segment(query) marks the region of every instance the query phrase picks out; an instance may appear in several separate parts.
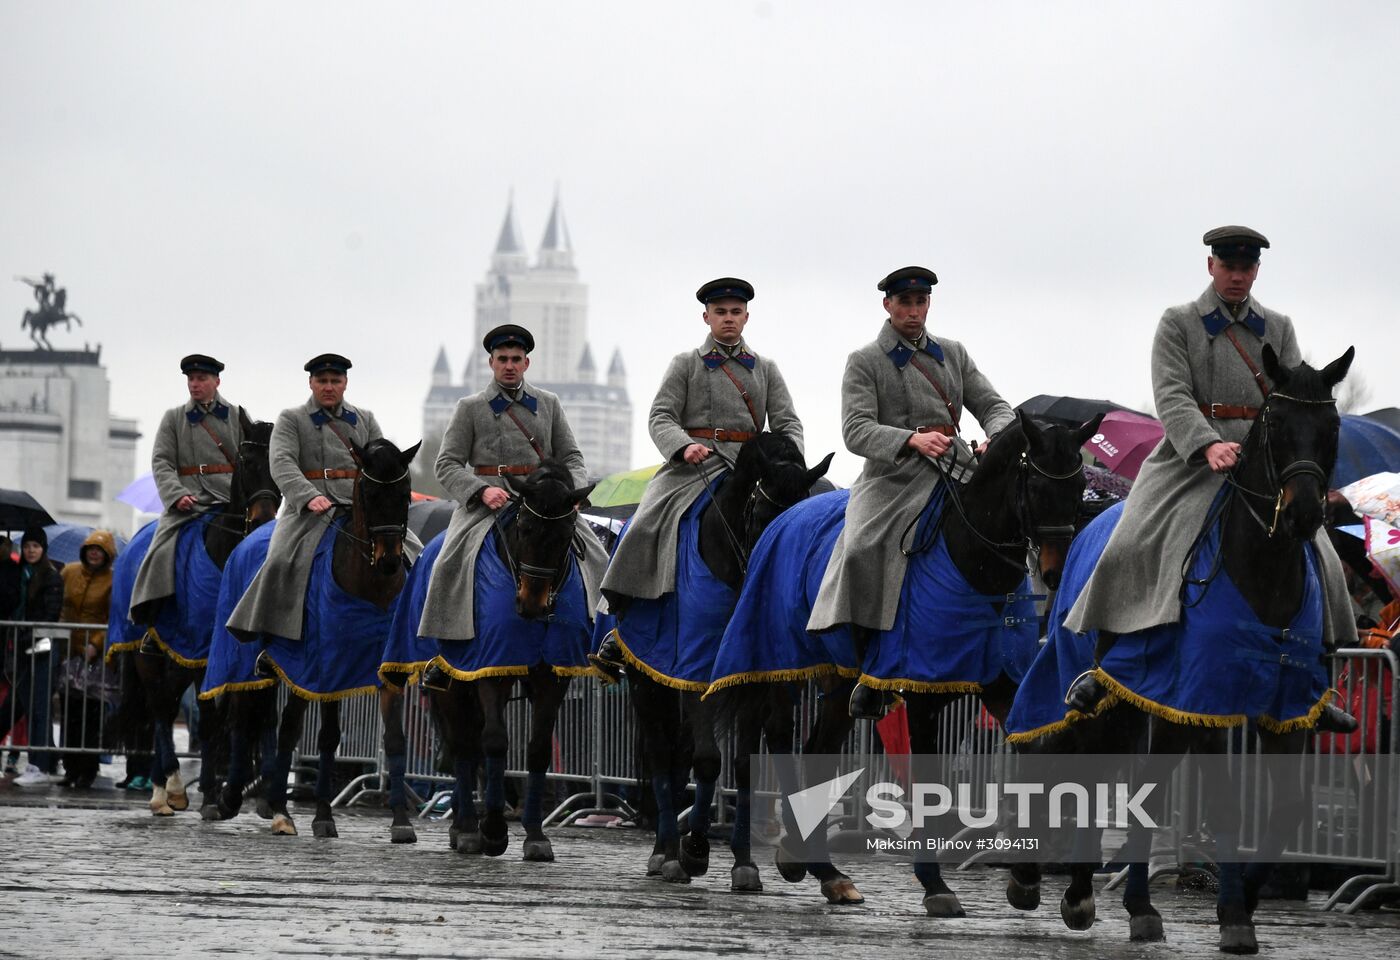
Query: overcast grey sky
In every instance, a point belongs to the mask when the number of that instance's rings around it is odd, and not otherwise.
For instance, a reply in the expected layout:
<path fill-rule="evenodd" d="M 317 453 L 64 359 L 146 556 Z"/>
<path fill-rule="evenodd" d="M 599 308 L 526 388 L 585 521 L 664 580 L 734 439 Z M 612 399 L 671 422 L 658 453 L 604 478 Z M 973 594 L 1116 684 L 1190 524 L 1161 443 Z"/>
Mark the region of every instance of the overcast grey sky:
<path fill-rule="evenodd" d="M 591 338 L 600 363 L 621 344 L 637 413 L 635 462 L 656 462 L 642 422 L 667 358 L 704 336 L 694 289 L 712 276 L 739 275 L 756 284 L 748 339 L 783 367 L 815 454 L 841 450 L 832 476 L 849 482 L 860 466 L 840 445 L 838 386 L 846 354 L 875 335 L 883 318 L 875 282 L 892 268 L 920 262 L 940 274 L 929 322 L 935 334 L 960 339 L 1012 404 L 1038 392 L 1107 397 L 1138 408 L 1150 401 L 1147 358 L 1153 329 L 1165 306 L 1194 299 L 1207 283 L 1202 232 L 1221 223 L 1248 223 L 1271 237 L 1255 293 L 1294 318 L 1305 353 L 1327 361 L 1353 342 L 1375 406 L 1400 405 L 1393 346 L 1400 295 L 1395 278 L 1400 9 L 1395 3 L 822 3 L 816 2 L 331 4 L 5 3 L 0 10 L 0 344 L 24 346 L 18 324 L 31 292 L 8 276 L 54 271 L 87 326 L 58 340 L 102 342 L 116 414 L 139 417 L 144 431 L 185 394 L 177 359 L 197 349 L 225 360 L 224 392 L 264 419 L 306 397 L 303 361 L 327 349 L 352 357 L 351 399 L 376 411 L 391 439 L 416 442 L 430 369 L 440 343 L 459 371 L 472 344 L 472 286 L 482 278 L 512 186 L 527 245 L 537 247 L 557 181 L 590 299 Z"/>

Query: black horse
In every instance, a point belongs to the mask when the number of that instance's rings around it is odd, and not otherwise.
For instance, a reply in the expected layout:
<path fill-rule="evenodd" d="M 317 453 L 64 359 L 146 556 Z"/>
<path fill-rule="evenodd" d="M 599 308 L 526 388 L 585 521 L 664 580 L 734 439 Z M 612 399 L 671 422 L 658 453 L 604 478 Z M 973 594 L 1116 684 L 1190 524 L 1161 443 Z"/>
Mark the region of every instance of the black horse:
<path fill-rule="evenodd" d="M 1247 436 L 1220 515 L 1219 570 L 1231 580 L 1263 626 L 1282 632 L 1292 623 L 1303 601 L 1307 573 L 1304 552 L 1323 524 L 1328 481 L 1336 459 L 1340 422 L 1332 390 L 1345 376 L 1355 353 L 1352 348 L 1320 371 L 1305 364 L 1285 369 L 1267 344 L 1263 351 L 1264 370 L 1274 386 Z M 1057 735 L 1027 749 L 1095 754 L 1130 752 L 1148 744 L 1143 779 L 1167 783 L 1181 754 L 1195 754 L 1213 786 L 1204 791 L 1207 818 L 1216 841 L 1221 883 L 1217 903 L 1221 951 L 1252 954 L 1259 950 L 1252 920 L 1260 891 L 1288 839 L 1306 814 L 1307 806 L 1297 776 L 1271 776 L 1273 799 L 1262 845 L 1247 868 L 1239 862 L 1239 786 L 1235 773 L 1225 761 L 1228 728 L 1177 723 L 1160 713 L 1148 714 L 1124 696 L 1093 717 L 1079 720 Z M 1161 918 L 1149 899 L 1147 857 L 1151 833 L 1141 827 L 1133 829 L 1116 859 L 1129 863 L 1124 899 L 1133 941 L 1164 940 Z M 1095 916 L 1092 876 L 1098 865 L 1098 832 L 1084 831 L 1061 905 L 1062 917 L 1072 929 L 1088 929 Z M 1255 724 L 1261 752 L 1270 758 L 1304 753 L 1309 732 L 1304 725 Z M 1032 909 L 1039 904 L 1039 867 L 1020 863 L 1012 869 L 1007 895 L 1013 907 Z"/>
<path fill-rule="evenodd" d="M 348 595 L 369 602 L 381 611 L 389 611 L 403 586 L 406 562 L 403 553 L 411 491 L 409 466 L 421 445 L 417 444 L 403 451 L 383 437 L 352 449 L 359 468 L 352 493 L 348 523 L 327 534 L 336 537 L 331 560 L 331 574 L 337 586 Z M 302 695 L 289 696 L 277 726 L 276 762 L 267 768 L 264 799 L 272 818 L 272 831 L 277 834 L 296 835 L 296 827 L 287 807 L 287 783 L 293 754 L 301 735 L 304 715 L 310 701 Z M 338 836 L 332 810 L 335 754 L 341 739 L 338 691 L 315 691 L 320 698 L 320 727 L 317 740 L 318 774 L 315 788 L 316 808 L 312 826 L 315 837 L 329 838 Z M 357 656 L 361 653 L 344 649 L 334 637 L 308 636 L 303 640 L 309 646 L 308 659 Z M 244 784 L 231 777 L 221 797 L 221 812 L 227 817 L 238 813 Z M 362 645 L 365 662 L 359 673 L 372 678 L 376 673 L 383 644 L 381 637 L 377 645 Z M 246 776 L 247 763 L 239 763 L 240 776 Z M 250 731 L 246 739 L 252 741 L 257 735 Z"/>
<path fill-rule="evenodd" d="M 269 442 L 273 423 L 250 420 L 240 407 L 242 437 L 232 475 L 229 501 L 217 510 L 203 528 L 204 547 L 214 565 L 222 570 L 233 550 L 251 530 L 274 518 L 282 500 L 269 469 Z M 173 737 L 173 725 L 185 688 L 202 683 L 205 667 L 202 661 L 179 662 L 167 648 L 149 642 L 134 659 L 135 673 L 154 722 L 156 767 L 153 777 L 152 813 L 163 815 L 188 808 L 188 799 L 179 772 Z M 211 701 L 198 701 L 202 761 L 200 783 L 204 810 L 214 810 L 217 787 L 216 775 L 225 716 Z M 145 611 L 146 618 L 153 624 L 159 610 Z"/>
<path fill-rule="evenodd" d="M 531 665 L 523 675 L 513 668 L 467 682 L 455 680 L 444 689 L 431 689 L 435 718 L 453 760 L 457 795 L 449 840 L 459 852 L 500 856 L 510 844 L 505 817 L 505 774 L 509 737 L 504 714 L 517 680 L 526 688 L 532 711 L 526 751 L 527 787 L 521 819 L 526 834 L 522 859 L 544 863 L 554 859 L 552 845 L 543 830 L 543 802 L 557 716 L 572 677 L 557 665 L 541 661 Z M 509 480 L 520 505 L 513 519 L 498 526 L 494 542 L 499 558 L 515 577 L 515 614 L 528 621 L 546 620 L 553 615 L 558 594 L 575 568 L 573 550 L 578 508 L 592 490 L 592 484 L 577 488 L 566 464 L 549 458 L 522 480 Z M 485 759 L 484 817 L 479 819 L 472 799 L 478 762 Z"/>
<path fill-rule="evenodd" d="M 968 484 L 956 490 L 950 482 L 940 528 L 954 565 L 972 587 L 981 594 L 1011 594 L 1025 579 L 1028 547 L 1037 547 L 1040 577 L 1051 588 L 1058 583 L 1085 485 L 1079 448 L 1096 431 L 1100 417 L 1074 431 L 1060 426 L 1043 427 L 1023 416 L 992 438 Z M 739 820 L 734 832 L 735 858 L 749 864 L 747 756 L 757 753 L 761 735 L 775 761 L 793 753 L 797 689 L 790 683 L 759 682 L 738 684 L 714 691 L 723 714 L 737 717 L 740 781 Z M 854 677 L 834 670 L 815 679 L 820 690 L 817 713 L 801 752 L 815 763 L 840 753 L 853 724 L 847 704 Z M 829 903 L 856 904 L 864 900 L 849 877 L 831 863 L 822 829 L 810 838 L 806 860 L 797 860 L 779 843 L 775 864 L 785 880 L 796 883 L 811 874 Z M 912 754 L 934 751 L 943 710 L 958 694 L 906 692 Z M 915 872 L 924 889 L 923 904 L 930 917 L 962 916 L 962 906 L 942 878 L 937 862 L 916 864 Z M 981 701 L 998 721 L 1004 719 L 1016 687 L 1012 679 L 1004 674 L 980 690 Z M 835 771 L 807 770 L 812 783 L 835 776 Z M 778 763 L 779 777 L 796 775 L 790 764 Z M 863 656 L 863 638 L 855 636 L 857 665 Z M 791 810 L 784 809 L 785 826 L 792 832 Z M 794 781 L 782 785 L 785 794 L 798 789 Z"/>
<path fill-rule="evenodd" d="M 713 704 L 701 699 L 706 685 L 685 689 L 661 682 L 629 663 L 627 677 L 657 808 L 657 832 L 646 874 L 681 884 L 708 871 L 710 811 L 722 765 Z M 809 470 L 796 443 L 783 434 L 762 433 L 742 444 L 732 469 L 700 513 L 697 548 L 708 570 L 737 595 L 742 585 L 747 561 L 761 534 L 782 511 L 805 498 L 830 467 L 832 453 Z M 684 784 L 693 769 L 696 787 L 686 835 L 680 835 L 674 804 L 676 786 Z M 732 888 L 741 892 L 762 889 L 756 869 L 747 858 L 737 858 L 731 873 Z M 736 770 L 741 782 L 747 782 L 748 765 L 745 759 Z"/>

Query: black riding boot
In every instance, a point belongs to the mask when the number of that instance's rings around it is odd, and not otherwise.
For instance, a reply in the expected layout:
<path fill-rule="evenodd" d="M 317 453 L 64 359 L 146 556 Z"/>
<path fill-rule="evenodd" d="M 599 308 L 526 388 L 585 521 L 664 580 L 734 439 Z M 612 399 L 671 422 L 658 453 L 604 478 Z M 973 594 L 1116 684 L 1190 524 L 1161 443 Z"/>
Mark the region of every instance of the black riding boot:
<path fill-rule="evenodd" d="M 852 690 L 848 705 L 849 715 L 854 719 L 878 720 L 882 718 L 891 699 L 889 692 L 870 687 L 862 683 L 857 683 Z"/>
<path fill-rule="evenodd" d="M 452 677 L 437 660 L 433 660 L 424 671 L 420 683 L 423 688 L 440 692 L 446 692 L 452 681 Z"/>
<path fill-rule="evenodd" d="M 255 673 L 259 678 L 276 679 L 278 675 L 273 661 L 266 651 L 264 650 L 259 652 L 255 662 Z"/>
<path fill-rule="evenodd" d="M 1064 698 L 1065 705 L 1081 713 L 1088 715 L 1092 715 L 1108 691 L 1091 671 L 1085 671 L 1072 682 Z"/>
<path fill-rule="evenodd" d="M 1349 734 L 1355 732 L 1359 725 L 1355 717 L 1332 702 L 1328 702 L 1323 708 L 1316 725 L 1315 729 L 1320 732 L 1327 732 L 1339 734 Z"/>
<path fill-rule="evenodd" d="M 610 633 L 604 640 L 596 653 L 591 653 L 587 659 L 604 674 L 605 678 L 614 681 L 620 679 L 625 669 L 626 663 L 621 647 L 614 635 Z"/>

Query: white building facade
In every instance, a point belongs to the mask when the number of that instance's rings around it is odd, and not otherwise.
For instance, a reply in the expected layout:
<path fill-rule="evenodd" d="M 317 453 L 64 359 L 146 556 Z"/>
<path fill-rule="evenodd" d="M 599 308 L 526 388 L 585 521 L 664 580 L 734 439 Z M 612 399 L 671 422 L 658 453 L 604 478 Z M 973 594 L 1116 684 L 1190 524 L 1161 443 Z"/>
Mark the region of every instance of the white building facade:
<path fill-rule="evenodd" d="M 484 388 L 492 379 L 485 352 L 479 345 L 487 332 L 500 324 L 515 323 L 531 331 L 536 341 L 526 382 L 558 394 L 593 479 L 631 468 L 632 409 L 627 391 L 625 369 L 619 349 L 613 351 L 605 378 L 599 379 L 588 338 L 588 288 L 579 278 L 560 204 L 556 197 L 534 265 L 530 263 L 516 227 L 512 203 L 508 208 L 487 275 L 476 287 L 474 335 L 463 347 L 467 355 L 461 381 L 453 383 L 446 347 L 440 348 L 423 412 L 423 435 L 441 437 L 459 400 Z"/>
<path fill-rule="evenodd" d="M 109 413 L 110 385 L 98 350 L 0 350 L 0 487 L 27 491 L 58 521 L 129 531 L 133 520 L 132 508 L 113 499 L 135 476 L 136 445 L 140 436 L 134 419 L 114 417 Z"/>

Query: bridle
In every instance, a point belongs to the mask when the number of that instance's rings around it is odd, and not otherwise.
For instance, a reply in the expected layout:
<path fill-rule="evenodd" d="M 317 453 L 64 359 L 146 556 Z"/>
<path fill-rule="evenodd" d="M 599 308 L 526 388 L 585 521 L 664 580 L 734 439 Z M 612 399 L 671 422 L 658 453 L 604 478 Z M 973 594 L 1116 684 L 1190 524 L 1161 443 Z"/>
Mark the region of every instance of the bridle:
<path fill-rule="evenodd" d="M 518 585 L 523 577 L 549 583 L 549 588 L 546 603 L 546 610 L 552 611 L 569 572 L 568 559 L 573 546 L 572 538 L 559 563 L 553 566 L 528 563 L 516 557 L 510 547 L 509 535 L 501 511 L 496 511 L 493 516 L 499 546 L 507 566 Z M 572 507 L 565 512 L 555 515 L 543 514 L 532 505 L 525 496 L 510 495 L 510 499 L 520 508 L 541 521 L 548 523 L 556 523 L 567 519 L 571 521 L 577 516 L 578 511 Z"/>
<path fill-rule="evenodd" d="M 776 512 L 780 513 L 811 495 L 809 491 L 790 503 L 782 503 L 763 489 L 761 478 L 756 480 L 740 511 L 740 531 L 745 537 L 741 538 L 730 525 L 719 506 L 715 489 L 699 463 L 693 465 L 706 489 L 730 548 L 738 565 L 741 581 L 746 575 L 750 551 L 746 546 L 754 525 L 754 520 L 758 505 L 762 501 L 777 508 Z M 712 455 L 720 458 L 728 467 L 732 475 L 736 467 L 736 463 L 714 448 Z"/>

